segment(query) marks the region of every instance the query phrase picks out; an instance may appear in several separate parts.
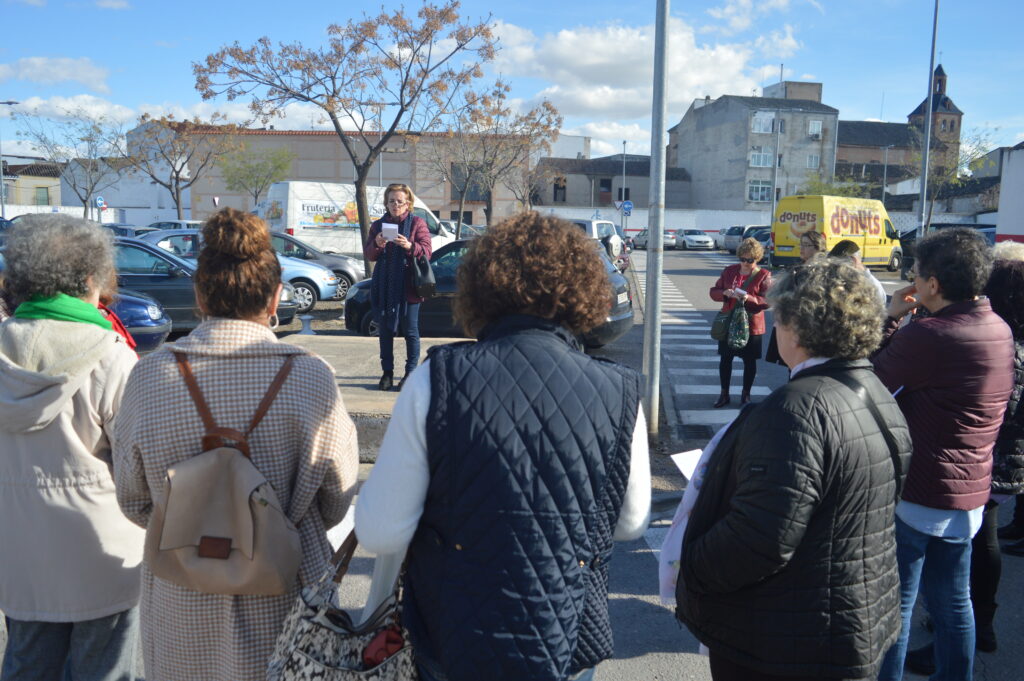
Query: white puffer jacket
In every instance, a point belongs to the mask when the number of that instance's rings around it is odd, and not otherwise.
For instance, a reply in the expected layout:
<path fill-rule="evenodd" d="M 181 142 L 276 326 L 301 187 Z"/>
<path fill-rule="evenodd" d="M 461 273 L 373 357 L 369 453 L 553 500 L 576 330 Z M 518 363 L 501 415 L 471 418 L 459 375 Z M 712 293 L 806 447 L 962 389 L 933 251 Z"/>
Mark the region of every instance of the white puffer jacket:
<path fill-rule="evenodd" d="M 112 476 L 110 438 L 126 380 L 137 359 L 120 335 L 91 324 L 65 321 L 10 319 L 0 325 L 0 553 L 0 611 L 12 618 L 31 621 L 71 622 L 100 618 L 130 608 L 138 602 L 143 530 L 129 522 L 118 508 Z"/>

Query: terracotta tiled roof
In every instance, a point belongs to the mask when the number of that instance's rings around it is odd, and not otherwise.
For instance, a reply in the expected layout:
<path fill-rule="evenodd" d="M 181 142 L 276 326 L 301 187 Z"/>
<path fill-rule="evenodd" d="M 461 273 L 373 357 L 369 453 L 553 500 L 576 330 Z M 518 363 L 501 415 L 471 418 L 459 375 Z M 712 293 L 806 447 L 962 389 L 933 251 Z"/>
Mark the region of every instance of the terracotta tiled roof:
<path fill-rule="evenodd" d="M 27 164 L 6 164 L 7 172 L 8 176 L 18 175 L 19 176 L 46 177 L 56 178 L 61 176 L 62 164 L 52 163 L 38 162 Z"/>

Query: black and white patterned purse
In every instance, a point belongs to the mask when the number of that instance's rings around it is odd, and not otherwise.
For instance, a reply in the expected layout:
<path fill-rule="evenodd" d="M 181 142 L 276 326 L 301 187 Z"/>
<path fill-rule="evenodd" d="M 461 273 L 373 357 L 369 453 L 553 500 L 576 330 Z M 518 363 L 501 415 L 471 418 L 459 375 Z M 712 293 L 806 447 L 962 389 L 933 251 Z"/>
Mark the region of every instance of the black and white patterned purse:
<path fill-rule="evenodd" d="M 346 611 L 338 606 L 338 589 L 356 549 L 357 539 L 353 530 L 335 553 L 330 565 L 318 582 L 301 590 L 294 607 L 286 618 L 268 665 L 267 681 L 417 681 L 418 677 L 412 647 L 401 624 L 401 576 L 391 596 L 382 603 L 367 621 L 357 626 Z"/>

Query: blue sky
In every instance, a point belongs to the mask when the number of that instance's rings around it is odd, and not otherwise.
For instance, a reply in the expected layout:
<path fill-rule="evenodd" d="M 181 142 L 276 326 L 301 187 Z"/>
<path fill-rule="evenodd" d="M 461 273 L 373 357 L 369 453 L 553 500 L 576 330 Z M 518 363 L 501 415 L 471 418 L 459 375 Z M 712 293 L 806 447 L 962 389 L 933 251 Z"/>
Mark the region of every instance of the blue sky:
<path fill-rule="evenodd" d="M 218 108 L 239 121 L 245 114 L 244 105 L 218 100 L 203 103 L 195 90 L 190 64 L 236 39 L 245 46 L 264 34 L 275 40 L 322 44 L 326 25 L 380 9 L 379 3 L 350 0 L 341 3 L 251 0 L 243 4 L 186 0 L 0 0 L 0 100 L 17 100 L 41 112 L 52 113 L 78 106 L 130 121 L 143 112 L 207 115 Z M 841 119 L 903 121 L 926 95 L 932 0 L 700 0 L 673 4 L 669 48 L 668 125 L 675 125 L 695 97 L 750 93 L 777 80 L 781 62 L 787 79 L 824 82 L 824 102 L 839 109 Z M 635 154 L 649 152 L 654 1 L 628 4 L 606 0 L 564 0 L 558 3 L 529 0 L 504 4 L 465 0 L 461 11 L 471 18 L 493 17 L 503 48 L 488 74 L 509 79 L 516 99 L 526 104 L 548 97 L 566 116 L 564 132 L 592 136 L 594 156 L 622 151 L 622 139 Z M 941 6 L 937 49 L 949 78 L 948 93 L 965 113 L 963 127 L 986 131 L 996 146 L 1024 141 L 1024 48 L 1019 38 L 1020 0 L 946 1 Z M 5 155 L 24 148 L 5 110 L 0 110 L 0 127 Z M 308 111 L 295 110 L 277 127 L 318 127 Z"/>

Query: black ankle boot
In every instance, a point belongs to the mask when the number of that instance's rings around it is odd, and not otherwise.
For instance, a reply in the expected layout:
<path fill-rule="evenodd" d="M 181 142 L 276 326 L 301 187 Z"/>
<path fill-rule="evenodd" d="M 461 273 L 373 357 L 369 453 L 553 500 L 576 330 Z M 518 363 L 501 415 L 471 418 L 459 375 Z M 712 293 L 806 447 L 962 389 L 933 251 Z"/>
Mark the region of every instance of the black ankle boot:
<path fill-rule="evenodd" d="M 714 404 L 714 408 L 720 408 L 725 406 L 730 403 L 730 397 L 728 391 L 723 391 L 720 395 L 718 401 Z"/>
<path fill-rule="evenodd" d="M 393 386 L 393 372 L 389 371 L 385 371 L 382 376 L 378 384 L 378 389 L 382 391 L 390 391 Z"/>
<path fill-rule="evenodd" d="M 741 405 L 749 404 L 751 400 L 751 395 L 750 391 L 745 390 L 741 393 L 741 397 L 740 401 Z"/>

